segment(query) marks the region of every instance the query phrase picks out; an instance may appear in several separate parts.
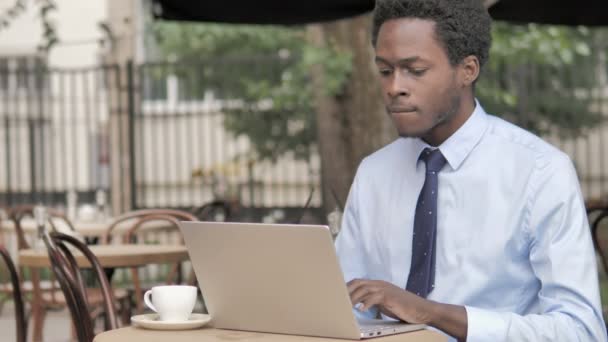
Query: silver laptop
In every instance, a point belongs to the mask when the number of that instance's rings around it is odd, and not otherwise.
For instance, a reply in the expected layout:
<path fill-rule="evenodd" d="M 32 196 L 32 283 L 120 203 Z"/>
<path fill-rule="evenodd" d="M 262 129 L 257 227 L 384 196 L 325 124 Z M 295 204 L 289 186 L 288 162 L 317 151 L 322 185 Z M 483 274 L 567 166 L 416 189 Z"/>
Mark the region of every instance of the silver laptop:
<path fill-rule="evenodd" d="M 336 255 L 330 232 L 325 226 L 256 224 L 248 223 L 180 222 L 181 230 L 207 307 L 215 328 L 351 339 L 361 339 L 422 329 L 424 325 L 379 320 L 357 321 Z"/>

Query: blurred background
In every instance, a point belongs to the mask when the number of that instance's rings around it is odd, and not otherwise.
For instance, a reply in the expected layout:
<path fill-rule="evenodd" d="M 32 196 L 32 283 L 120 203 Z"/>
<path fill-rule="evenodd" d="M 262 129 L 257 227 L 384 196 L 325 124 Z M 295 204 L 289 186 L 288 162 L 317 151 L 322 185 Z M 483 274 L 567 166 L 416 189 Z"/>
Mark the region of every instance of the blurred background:
<path fill-rule="evenodd" d="M 364 157 L 396 136 L 384 112 L 371 57 L 369 38 L 369 14 L 336 21 L 305 25 L 279 11 L 264 13 L 265 22 L 287 22 L 292 25 L 259 25 L 165 20 L 161 16 L 180 17 L 179 9 L 167 14 L 161 1 L 27 1 L 1 0 L 0 9 L 0 203 L 10 206 L 21 203 L 40 203 L 52 206 L 66 206 L 68 194 L 75 193 L 78 203 L 95 203 L 96 193 L 104 191 L 111 211 L 118 213 L 137 208 L 163 207 L 194 208 L 217 198 L 226 198 L 251 212 L 302 207 L 314 187 L 310 211 L 323 221 L 326 212 L 343 205 L 358 162 Z M 607 30 L 601 27 L 578 25 L 551 25 L 497 20 L 494 25 L 492 54 L 476 93 L 488 112 L 496 114 L 537 133 L 568 153 L 576 164 L 586 199 L 602 200 L 608 191 L 607 128 L 604 118 L 608 112 Z M 179 0 L 177 6 L 209 6 Z M 217 20 L 239 20 L 219 13 Z"/>
<path fill-rule="evenodd" d="M 216 201 L 230 206 L 232 220 L 244 221 L 330 223 L 336 226 L 360 159 L 397 137 L 384 109 L 371 47 L 370 14 L 374 0 L 290 2 L 287 6 L 280 1 L 253 2 L 229 0 L 218 2 L 151 0 L 0 0 L 0 207 L 12 207 L 22 204 L 39 204 L 67 211 L 71 219 L 88 220 L 101 213 L 110 217 L 141 208 L 175 208 L 192 212 Z M 576 2 L 550 1 L 485 1 L 494 20 L 493 44 L 489 61 L 476 87 L 477 97 L 486 110 L 534 132 L 567 153 L 574 161 L 592 220 L 608 208 L 608 22 L 601 0 Z M 608 235 L 601 232 L 604 223 L 598 221 L 595 247 L 608 242 Z M 602 269 L 602 296 L 607 303 L 608 289 Z"/>

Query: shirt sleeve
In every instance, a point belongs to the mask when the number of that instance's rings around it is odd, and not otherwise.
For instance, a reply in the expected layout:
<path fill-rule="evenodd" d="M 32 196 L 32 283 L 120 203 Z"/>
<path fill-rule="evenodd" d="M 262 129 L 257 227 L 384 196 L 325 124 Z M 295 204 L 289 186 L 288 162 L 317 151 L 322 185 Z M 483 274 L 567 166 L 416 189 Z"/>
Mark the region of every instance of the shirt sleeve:
<path fill-rule="evenodd" d="M 606 329 L 602 316 L 595 256 L 585 209 L 575 170 L 569 158 L 561 155 L 545 165 L 540 165 L 530 180 L 526 229 L 529 236 L 529 260 L 540 285 L 538 314 L 523 315 L 479 309 L 474 307 L 466 307 L 468 325 L 467 342 L 491 341 L 606 341 Z"/>
<path fill-rule="evenodd" d="M 359 181 L 362 167 L 360 165 L 350 190 L 345 207 L 342 219 L 342 225 L 335 242 L 336 250 L 340 265 L 344 276 L 345 282 L 355 279 L 365 279 L 369 278 L 369 273 L 366 266 L 365 248 L 361 240 L 362 236 L 360 229 L 359 208 L 360 197 Z M 375 318 L 377 314 L 377 308 L 372 308 L 363 313 L 354 308 L 354 312 L 357 317 L 367 319 Z"/>

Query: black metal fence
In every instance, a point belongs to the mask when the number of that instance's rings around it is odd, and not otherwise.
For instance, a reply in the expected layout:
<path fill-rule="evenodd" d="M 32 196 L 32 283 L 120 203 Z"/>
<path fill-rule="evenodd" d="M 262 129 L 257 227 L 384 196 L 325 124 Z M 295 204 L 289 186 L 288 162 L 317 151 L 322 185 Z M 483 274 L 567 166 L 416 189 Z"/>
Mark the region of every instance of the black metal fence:
<path fill-rule="evenodd" d="M 106 191 L 115 210 L 149 207 L 197 207 L 215 198 L 230 198 L 249 208 L 295 208 L 304 205 L 311 189 L 320 185 L 320 161 L 313 145 L 307 158 L 297 158 L 289 153 L 274 161 L 263 160 L 254 152 L 253 143 L 246 135 L 237 135 L 224 125 L 229 111 L 243 105 L 241 99 L 246 86 L 240 80 L 239 71 L 249 67 L 249 79 L 281 80 L 287 60 L 264 57 L 190 63 L 149 63 L 138 65 L 110 65 L 86 69 L 50 69 L 41 64 L 20 67 L 0 68 L 0 204 L 9 205 L 37 202 L 55 206 L 65 205 L 67 192 L 76 191 L 79 203 L 94 203 L 97 190 Z M 570 155 L 576 163 L 586 197 L 604 197 L 608 191 L 608 169 L 605 143 L 608 139 L 608 124 L 604 121 L 578 138 L 571 139 L 548 132 L 547 138 Z M 570 95 L 603 116 L 608 114 L 608 87 L 605 58 L 592 66 L 596 70 L 586 84 L 575 85 Z M 544 97 L 541 85 L 529 81 L 527 91 L 533 97 Z M 311 206 L 321 207 L 320 191 L 316 191 Z M 582 82 L 572 76 L 555 74 L 565 81 Z M 495 75 L 497 84 L 506 82 Z"/>
<path fill-rule="evenodd" d="M 218 60 L 193 63 L 157 64 L 144 64 L 137 67 L 137 94 L 141 95 L 133 120 L 135 144 L 134 151 L 136 206 L 141 207 L 172 206 L 177 207 L 199 205 L 219 197 L 236 199 L 246 207 L 299 207 L 304 204 L 311 188 L 319 185 L 319 160 L 313 149 L 307 159 L 299 160 L 290 153 L 273 162 L 258 158 L 251 140 L 244 134 L 239 135 L 227 128 L 225 121 L 231 109 L 242 105 L 246 85 L 242 81 L 244 77 L 238 70 L 247 69 L 249 78 L 271 79 L 280 80 L 286 61 L 279 58 L 265 57 L 234 60 Z M 311 202 L 315 208 L 320 206 L 320 191 Z"/>
<path fill-rule="evenodd" d="M 218 63 L 151 63 L 139 65 L 113 65 L 87 69 L 70 70 L 39 67 L 0 70 L 0 83 L 7 85 L 0 90 L 0 193 L 0 202 L 10 206 L 19 203 L 42 203 L 54 206 L 65 205 L 67 192 L 76 192 L 79 203 L 95 203 L 95 192 L 102 190 L 111 196 L 114 210 L 149 207 L 197 207 L 213 199 L 227 198 L 249 208 L 283 208 L 300 207 L 305 203 L 311 188 L 319 185 L 319 160 L 313 149 L 308 159 L 302 160 L 288 154 L 272 162 L 257 157 L 247 136 L 237 136 L 225 127 L 226 108 L 237 105 L 242 85 L 235 81 L 216 82 L 218 73 L 230 74 L 234 61 Z M 265 58 L 241 60 L 242 65 L 254 65 L 257 71 L 280 79 L 282 61 Z M 311 207 L 320 207 L 320 192 L 316 191 Z"/>
<path fill-rule="evenodd" d="M 94 192 L 98 189 L 109 190 L 111 182 L 109 171 L 109 119 L 113 112 L 109 90 L 118 86 L 114 83 L 120 69 L 116 66 L 108 66 L 86 69 L 47 69 L 41 64 L 15 69 L 0 70 L 0 159 L 0 201 L 9 205 L 26 202 L 31 203 L 38 202 L 52 204 L 65 203 L 66 191 L 76 191 L 83 202 L 92 201 Z"/>

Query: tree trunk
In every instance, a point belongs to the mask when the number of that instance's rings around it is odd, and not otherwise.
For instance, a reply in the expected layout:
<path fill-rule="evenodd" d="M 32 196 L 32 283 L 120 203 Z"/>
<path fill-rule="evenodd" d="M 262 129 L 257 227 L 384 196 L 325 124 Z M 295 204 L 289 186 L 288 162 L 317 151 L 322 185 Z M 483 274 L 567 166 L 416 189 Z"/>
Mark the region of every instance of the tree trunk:
<path fill-rule="evenodd" d="M 371 18 L 369 14 L 350 19 L 327 23 L 310 25 L 307 30 L 310 41 L 317 46 L 330 46 L 341 51 L 350 51 L 353 55 L 351 73 L 343 92 L 337 96 L 331 97 L 323 93 L 324 75 L 321 65 L 312 70 L 312 77 L 315 90 L 315 104 L 317 109 L 318 141 L 320 153 L 324 208 L 328 212 L 336 207 L 344 204 L 358 166 L 362 159 L 396 137 L 395 131 L 385 110 L 379 84 L 378 72 L 374 62 L 374 53 L 371 43 Z"/>

